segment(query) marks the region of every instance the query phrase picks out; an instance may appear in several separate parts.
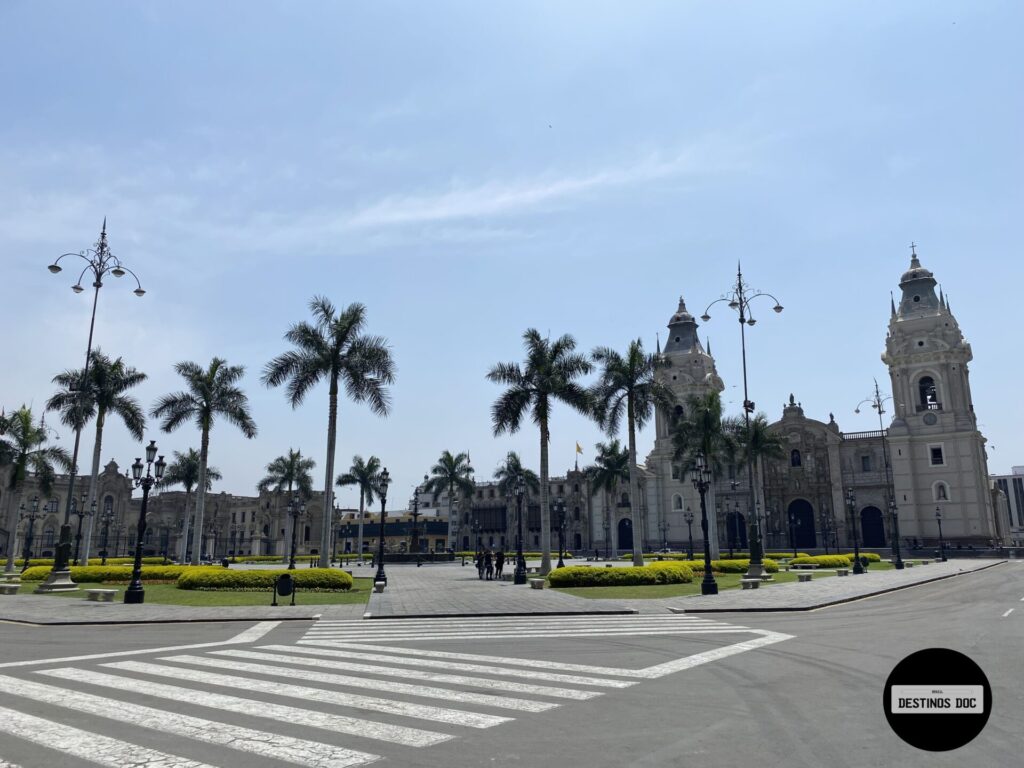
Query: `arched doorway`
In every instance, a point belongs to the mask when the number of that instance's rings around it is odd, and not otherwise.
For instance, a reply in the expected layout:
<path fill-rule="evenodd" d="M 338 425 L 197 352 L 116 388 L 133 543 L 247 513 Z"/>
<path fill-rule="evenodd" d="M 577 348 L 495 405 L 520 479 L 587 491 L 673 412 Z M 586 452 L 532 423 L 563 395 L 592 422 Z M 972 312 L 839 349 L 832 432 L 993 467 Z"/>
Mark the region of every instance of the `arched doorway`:
<path fill-rule="evenodd" d="M 813 505 L 803 499 L 797 499 L 790 503 L 788 510 L 789 517 L 783 522 L 788 526 L 792 522 L 796 548 L 815 548 L 817 545 Z M 787 527 L 786 531 L 787 537 L 789 532 Z"/>
<path fill-rule="evenodd" d="M 621 550 L 633 550 L 633 536 L 630 518 L 622 518 L 618 524 L 618 536 L 617 547 Z"/>
<path fill-rule="evenodd" d="M 745 518 L 743 514 L 738 512 L 730 512 L 727 517 L 726 531 L 727 539 L 727 547 L 731 544 L 732 548 L 743 549 L 747 548 L 747 536 Z"/>
<path fill-rule="evenodd" d="M 866 547 L 885 547 L 885 536 L 884 523 L 881 510 L 873 506 L 867 506 L 861 512 L 861 531 L 862 545 Z"/>

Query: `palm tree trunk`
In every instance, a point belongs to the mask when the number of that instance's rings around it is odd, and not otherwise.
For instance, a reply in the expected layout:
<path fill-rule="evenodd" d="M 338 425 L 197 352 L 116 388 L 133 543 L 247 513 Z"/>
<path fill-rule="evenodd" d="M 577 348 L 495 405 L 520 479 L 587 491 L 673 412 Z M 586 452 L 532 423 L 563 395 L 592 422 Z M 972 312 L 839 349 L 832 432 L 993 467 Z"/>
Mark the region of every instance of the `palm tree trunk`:
<path fill-rule="evenodd" d="M 632 545 L 633 553 L 633 566 L 643 566 L 643 554 L 642 550 L 643 532 L 640 510 L 640 503 L 639 482 L 636 453 L 636 433 L 634 409 L 632 396 L 630 396 L 627 405 L 629 461 L 630 504 L 633 539 Z"/>
<path fill-rule="evenodd" d="M 179 546 L 180 551 L 178 562 L 184 564 L 187 560 L 190 513 L 191 490 L 191 486 L 186 486 L 186 492 L 184 513 L 184 517 L 182 523 L 182 531 Z"/>
<path fill-rule="evenodd" d="M 5 569 L 5 573 L 13 573 L 15 569 L 15 563 L 17 544 L 16 530 L 18 521 L 16 513 L 17 508 L 14 502 L 19 490 L 18 486 L 14 486 L 7 495 L 7 516 L 8 537 L 7 544 L 8 548 Z"/>
<path fill-rule="evenodd" d="M 547 417 L 541 423 L 540 467 L 541 473 L 540 503 L 541 545 L 541 559 L 540 575 L 547 575 L 551 569 L 551 541 L 549 499 L 549 490 L 548 428 Z"/>
<path fill-rule="evenodd" d="M 325 488 L 323 502 L 323 507 L 320 555 L 320 567 L 330 567 L 330 551 L 331 514 L 333 499 L 333 486 L 336 443 L 336 436 L 338 405 L 338 380 L 336 374 L 332 379 L 330 386 L 329 401 L 329 414 L 326 471 Z"/>
<path fill-rule="evenodd" d="M 94 512 L 98 510 L 95 506 L 98 482 L 98 478 L 101 456 L 102 438 L 105 419 L 105 414 L 103 410 L 98 410 L 96 422 L 96 432 L 87 502 L 86 511 Z M 90 553 L 92 533 L 96 515 L 91 515 L 86 519 L 81 548 L 81 565 L 88 565 Z"/>
<path fill-rule="evenodd" d="M 448 493 L 448 547 L 454 551 L 455 547 L 455 542 L 452 534 L 453 522 L 452 518 L 453 506 L 453 498 L 454 484 L 449 482 Z"/>
<path fill-rule="evenodd" d="M 200 462 L 194 528 L 192 534 L 192 553 L 191 564 L 196 566 L 200 562 L 204 521 L 207 464 L 208 460 L 209 426 L 204 426 L 201 438 Z"/>
<path fill-rule="evenodd" d="M 365 498 L 363 489 L 360 487 L 359 517 L 357 539 L 357 551 L 356 549 L 357 562 L 361 564 L 362 560 L 363 546 L 363 525 L 365 506 Z"/>

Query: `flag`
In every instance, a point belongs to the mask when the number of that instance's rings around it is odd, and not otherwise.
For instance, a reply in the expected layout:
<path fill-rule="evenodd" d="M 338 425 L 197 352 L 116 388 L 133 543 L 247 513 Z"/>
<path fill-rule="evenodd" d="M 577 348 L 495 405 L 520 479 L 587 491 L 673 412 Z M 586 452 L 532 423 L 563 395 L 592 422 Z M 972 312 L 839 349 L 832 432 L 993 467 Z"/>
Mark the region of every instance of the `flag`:
<path fill-rule="evenodd" d="M 576 444 L 576 453 L 581 455 L 583 454 L 583 450 L 581 446 L 577 441 Z"/>

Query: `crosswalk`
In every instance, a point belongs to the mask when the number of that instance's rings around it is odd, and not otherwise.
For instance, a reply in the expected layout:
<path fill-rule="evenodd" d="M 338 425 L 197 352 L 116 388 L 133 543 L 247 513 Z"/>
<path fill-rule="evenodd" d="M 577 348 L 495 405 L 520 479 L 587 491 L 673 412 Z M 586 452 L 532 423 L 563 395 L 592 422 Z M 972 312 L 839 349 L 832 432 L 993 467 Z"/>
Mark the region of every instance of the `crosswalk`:
<path fill-rule="evenodd" d="M 72 666 L 61 660 L 0 677 L 5 697 L 0 708 L 0 768 L 76 764 L 66 759 L 119 768 L 193 768 L 244 764 L 253 768 L 293 765 L 321 768 L 367 765 L 389 756 L 397 765 L 413 762 L 410 753 L 528 718 L 557 715 L 558 709 L 612 694 L 662 676 L 784 640 L 790 636 L 682 615 L 634 616 L 597 617 L 524 617 L 414 620 L 318 621 L 295 644 L 258 643 L 182 650 L 168 649 L 146 657 L 109 658 Z M 722 634 L 728 644 L 650 667 L 636 669 L 416 647 L 436 641 L 491 639 L 570 638 Z M 739 632 L 751 637 L 734 643 Z M 18 746 L 10 755 L 4 743 Z"/>

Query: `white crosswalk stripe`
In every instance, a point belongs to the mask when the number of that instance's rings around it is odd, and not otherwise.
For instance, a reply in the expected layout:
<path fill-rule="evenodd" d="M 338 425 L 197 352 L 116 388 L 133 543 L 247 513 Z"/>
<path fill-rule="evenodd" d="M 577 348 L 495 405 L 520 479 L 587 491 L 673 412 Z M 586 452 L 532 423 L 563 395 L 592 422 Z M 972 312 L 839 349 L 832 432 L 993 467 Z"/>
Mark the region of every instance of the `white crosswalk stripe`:
<path fill-rule="evenodd" d="M 636 615 L 605 617 L 496 617 L 318 622 L 294 645 L 237 643 L 219 648 L 198 646 L 158 649 L 145 659 L 132 652 L 119 661 L 102 654 L 71 668 L 63 658 L 20 676 L 0 674 L 0 689 L 9 697 L 0 709 L 0 734 L 31 743 L 40 760 L 24 767 L 50 766 L 62 760 L 55 753 L 106 766 L 142 768 L 207 768 L 191 757 L 234 765 L 226 756 L 238 752 L 275 764 L 323 768 L 353 768 L 383 759 L 383 749 L 421 749 L 511 722 L 534 713 L 555 713 L 572 703 L 615 694 L 626 688 L 788 639 L 788 635 L 732 625 L 712 619 L 673 615 Z M 482 637 L 499 640 L 540 637 L 558 640 L 604 636 L 616 641 L 628 636 L 693 635 L 707 650 L 644 668 L 626 668 L 412 646 Z M 192 743 L 181 757 L 161 750 L 172 738 Z M 102 725 L 69 727 L 69 712 Z M 408 754 L 392 757 L 397 764 L 409 764 Z M 737 632 L 755 636 L 738 642 Z M 40 714 L 51 710 L 59 714 L 48 719 Z M 0 759 L 0 768 L 18 767 Z M 722 634 L 725 645 L 709 637 Z"/>

